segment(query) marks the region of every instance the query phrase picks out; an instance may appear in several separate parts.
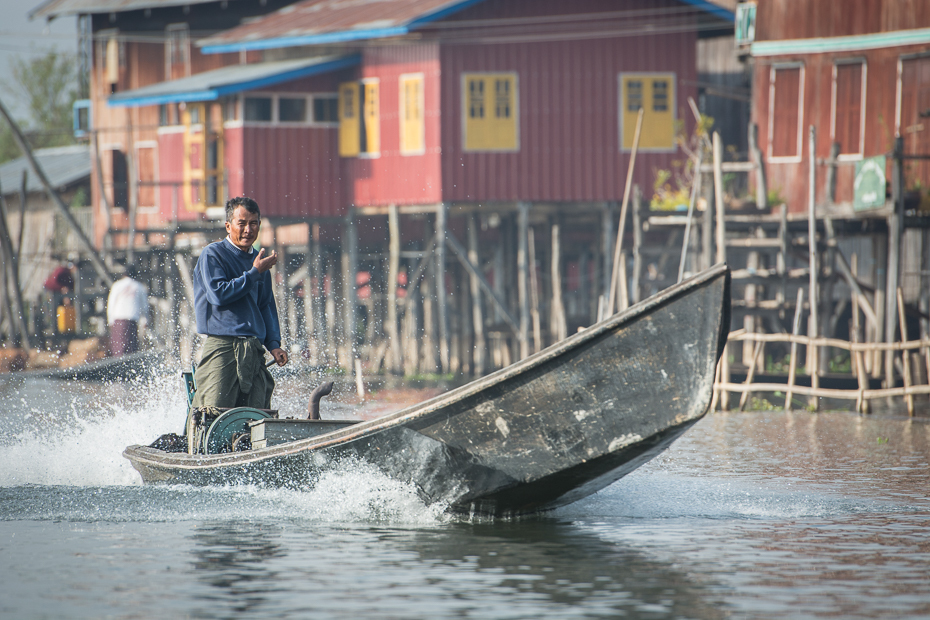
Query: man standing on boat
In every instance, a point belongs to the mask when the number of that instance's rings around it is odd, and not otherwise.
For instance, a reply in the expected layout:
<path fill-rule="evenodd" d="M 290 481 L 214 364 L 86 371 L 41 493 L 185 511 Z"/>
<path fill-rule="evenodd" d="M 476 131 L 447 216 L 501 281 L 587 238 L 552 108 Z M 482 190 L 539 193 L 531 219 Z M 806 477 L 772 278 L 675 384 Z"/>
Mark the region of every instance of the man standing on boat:
<path fill-rule="evenodd" d="M 264 351 L 268 349 L 278 366 L 284 366 L 288 361 L 288 355 L 282 348 L 277 310 L 273 295 L 270 270 L 277 262 L 277 253 L 265 254 L 265 250 L 252 247 L 258 239 L 261 218 L 258 204 L 249 197 L 235 197 L 226 203 L 226 239 L 206 246 L 193 271 L 194 303 L 198 333 L 207 335 L 201 361 L 194 373 L 196 389 L 192 407 L 234 407 L 243 406 L 268 409 L 275 383 L 265 364 Z"/>

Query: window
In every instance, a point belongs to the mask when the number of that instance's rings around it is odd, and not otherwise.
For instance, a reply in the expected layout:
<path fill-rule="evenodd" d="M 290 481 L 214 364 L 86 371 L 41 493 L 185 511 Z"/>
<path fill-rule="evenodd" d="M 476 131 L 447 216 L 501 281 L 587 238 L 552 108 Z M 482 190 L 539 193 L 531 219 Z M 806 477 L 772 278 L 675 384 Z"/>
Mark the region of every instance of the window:
<path fill-rule="evenodd" d="M 339 154 L 344 157 L 352 157 L 362 155 L 374 156 L 380 153 L 380 124 L 379 81 L 375 79 L 368 79 L 361 82 L 348 82 L 340 85 L 338 96 L 339 126 Z"/>
<path fill-rule="evenodd" d="M 769 118 L 769 159 L 785 158 L 800 159 L 802 139 L 801 134 L 803 122 L 802 115 L 803 87 L 803 66 L 773 66 L 770 73 Z"/>
<path fill-rule="evenodd" d="M 334 95 L 315 95 L 313 98 L 313 123 L 324 124 L 338 123 L 338 96 Z"/>
<path fill-rule="evenodd" d="M 379 80 L 364 80 L 362 86 L 362 108 L 364 112 L 363 134 L 361 141 L 361 151 L 371 155 L 380 153 L 380 119 L 379 86 Z"/>
<path fill-rule="evenodd" d="M 279 122 L 306 122 L 306 98 L 302 97 L 298 98 L 281 96 L 278 100 L 278 118 Z"/>
<path fill-rule="evenodd" d="M 340 84 L 338 95 L 339 123 L 339 152 L 342 157 L 353 157 L 358 155 L 360 151 L 360 116 L 359 111 L 360 85 L 354 82 Z"/>
<path fill-rule="evenodd" d="M 400 75 L 400 151 L 402 155 L 416 155 L 425 153 L 424 95 L 423 86 L 424 77 L 421 72 L 417 74 Z"/>
<path fill-rule="evenodd" d="M 154 146 L 144 145 L 138 145 L 137 150 L 137 169 L 136 173 L 138 178 L 137 190 L 138 206 L 141 208 L 152 207 L 156 207 L 155 150 Z"/>
<path fill-rule="evenodd" d="M 127 160 L 124 152 L 118 149 L 111 149 L 111 156 L 112 186 L 112 205 L 117 208 L 128 209 L 129 203 L 129 194 L 128 171 Z"/>
<path fill-rule="evenodd" d="M 272 97 L 246 97 L 244 101 L 244 121 L 272 122 Z"/>
<path fill-rule="evenodd" d="M 839 156 L 862 157 L 864 125 L 866 63 L 859 61 L 834 64 L 833 99 L 833 141 L 840 144 Z"/>
<path fill-rule="evenodd" d="M 166 80 L 179 79 L 190 75 L 190 44 L 189 27 L 187 23 L 180 23 L 176 24 L 170 24 L 166 27 L 165 56 Z"/>
<path fill-rule="evenodd" d="M 518 85 L 516 73 L 484 74 L 480 72 L 462 75 L 463 93 L 463 142 L 465 151 L 519 151 L 518 124 Z"/>
<path fill-rule="evenodd" d="M 675 151 L 675 140 L 676 76 L 671 73 L 643 74 L 630 73 L 620 75 L 620 113 L 621 150 L 632 150 L 639 113 L 643 109 L 643 118 L 638 148 L 647 151 Z"/>

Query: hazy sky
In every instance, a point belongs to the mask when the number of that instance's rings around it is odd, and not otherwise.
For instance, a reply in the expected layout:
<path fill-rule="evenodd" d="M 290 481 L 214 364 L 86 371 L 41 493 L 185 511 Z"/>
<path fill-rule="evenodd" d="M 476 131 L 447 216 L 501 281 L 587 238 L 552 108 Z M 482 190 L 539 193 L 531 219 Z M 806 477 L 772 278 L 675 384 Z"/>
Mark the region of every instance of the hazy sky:
<path fill-rule="evenodd" d="M 45 52 L 50 49 L 56 49 L 76 56 L 77 44 L 76 18 L 59 18 L 48 24 L 44 19 L 29 20 L 28 13 L 41 4 L 41 0 L 0 0 L 0 94 L 5 104 L 14 109 L 14 115 L 21 115 L 21 109 L 16 107 L 15 100 L 8 91 L 7 84 L 12 83 L 11 62 L 14 57 L 28 58 Z"/>

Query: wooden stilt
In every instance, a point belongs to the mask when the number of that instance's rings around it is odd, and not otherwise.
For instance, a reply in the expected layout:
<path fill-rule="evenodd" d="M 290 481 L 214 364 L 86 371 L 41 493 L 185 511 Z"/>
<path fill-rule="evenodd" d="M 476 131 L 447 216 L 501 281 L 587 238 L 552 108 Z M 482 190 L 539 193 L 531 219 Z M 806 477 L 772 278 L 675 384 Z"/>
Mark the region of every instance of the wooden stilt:
<path fill-rule="evenodd" d="M 722 143 L 718 132 L 714 132 L 713 137 L 713 151 L 715 210 L 715 225 L 716 263 L 726 262 L 725 229 L 725 217 L 724 194 L 722 179 Z"/>
<path fill-rule="evenodd" d="M 641 132 L 644 110 L 640 108 L 638 114 L 628 168 L 623 200 L 619 217 L 618 230 L 613 253 L 611 285 L 607 302 L 607 315 L 613 315 L 616 299 L 616 288 L 619 283 L 617 272 L 620 268 L 620 256 L 622 252 L 622 246 L 624 230 L 632 184 L 632 178 Z"/>
<path fill-rule="evenodd" d="M 436 213 L 436 232 L 438 239 L 437 247 L 435 255 L 436 265 L 434 269 L 437 307 L 437 319 L 439 330 L 439 347 L 441 372 L 446 375 L 450 369 L 450 342 L 445 273 L 446 263 L 446 244 L 448 207 L 446 203 L 440 203 Z"/>
<path fill-rule="evenodd" d="M 484 376 L 486 369 L 487 342 L 485 336 L 483 308 L 480 295 L 481 287 L 477 274 L 469 274 L 469 282 L 471 298 L 471 309 L 474 338 L 473 352 L 474 372 L 475 376 Z M 479 215 L 473 214 L 470 219 L 468 227 L 468 258 L 471 263 L 480 269 L 478 238 L 478 231 L 480 226 Z"/>
<path fill-rule="evenodd" d="M 551 254 L 550 275 L 552 284 L 551 319 L 551 332 L 553 341 L 559 341 L 567 337 L 567 329 L 565 309 L 562 294 L 561 263 L 561 226 L 558 218 L 555 218 L 551 225 L 551 243 L 552 247 Z"/>
<path fill-rule="evenodd" d="M 901 287 L 897 287 L 896 292 L 897 307 L 900 331 L 901 335 L 901 342 L 907 342 L 908 340 L 905 310 L 903 297 L 903 293 Z M 911 386 L 912 382 L 910 358 L 910 352 L 907 350 L 902 350 L 903 379 L 905 390 L 908 390 Z M 912 394 L 906 394 L 905 398 L 908 414 L 914 416 L 914 398 Z"/>
<path fill-rule="evenodd" d="M 389 247 L 389 257 L 387 291 L 386 327 L 385 331 L 390 352 L 390 359 L 389 368 L 392 373 L 398 373 L 401 369 L 401 344 L 398 332 L 397 307 L 397 284 L 400 261 L 400 249 L 401 245 L 398 210 L 397 205 L 390 205 L 388 213 Z"/>
<path fill-rule="evenodd" d="M 632 213 L 633 219 L 633 254 L 632 277 L 630 296 L 633 303 L 637 303 L 642 299 L 641 295 L 643 262 L 642 252 L 643 244 L 643 213 L 642 194 L 639 185 L 634 185 Z"/>
<path fill-rule="evenodd" d="M 533 352 L 535 353 L 540 351 L 542 347 L 542 341 L 540 315 L 538 283 L 536 266 L 535 243 L 535 236 L 533 227 L 529 227 L 528 232 L 528 251 L 529 273 L 530 305 L 530 309 L 533 337 Z"/>
<path fill-rule="evenodd" d="M 519 317 L 519 337 L 520 359 L 525 359 L 529 354 L 529 327 L 530 323 L 529 310 L 528 279 L 528 259 L 527 254 L 528 220 L 529 204 L 521 202 L 518 206 L 517 257 L 517 271 L 518 297 L 520 310 Z"/>
<path fill-rule="evenodd" d="M 820 335 L 819 322 L 819 299 L 818 282 L 819 268 L 816 243 L 816 214 L 815 210 L 816 180 L 816 129 L 812 124 L 809 129 L 808 154 L 809 158 L 808 201 L 808 225 L 809 275 L 809 290 L 808 294 L 810 302 L 809 326 L 809 336 L 815 338 Z M 808 349 L 808 368 L 813 389 L 817 389 L 819 385 L 819 359 L 816 346 L 810 345 Z M 816 410 L 818 403 L 818 397 L 810 396 L 810 406 Z"/>
<path fill-rule="evenodd" d="M 791 410 L 793 406 L 793 397 L 796 378 L 797 366 L 797 342 L 792 340 L 790 349 L 788 381 L 785 402 L 784 410 Z M 798 288 L 797 297 L 792 332 L 792 336 L 798 336 L 800 329 L 801 315 L 803 308 L 803 288 Z"/>
<path fill-rule="evenodd" d="M 861 414 L 866 410 L 868 403 L 864 398 L 864 392 L 868 387 L 868 379 L 865 366 L 863 351 L 856 349 L 851 356 L 851 362 L 856 375 L 859 388 L 856 403 L 856 411 Z M 850 340 L 854 343 L 861 343 L 859 314 L 860 310 L 860 295 L 855 290 L 851 290 L 851 301 L 852 315 L 850 333 Z M 850 270 L 852 279 L 856 281 L 858 272 L 858 256 L 854 252 L 851 257 Z"/>

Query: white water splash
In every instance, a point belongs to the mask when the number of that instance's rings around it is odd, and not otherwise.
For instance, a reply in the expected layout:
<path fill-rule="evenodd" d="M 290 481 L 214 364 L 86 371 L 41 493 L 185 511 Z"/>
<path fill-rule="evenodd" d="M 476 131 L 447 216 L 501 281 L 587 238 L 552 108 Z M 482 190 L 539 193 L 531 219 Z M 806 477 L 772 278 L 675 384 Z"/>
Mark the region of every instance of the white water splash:
<path fill-rule="evenodd" d="M 21 406 L 7 409 L 4 435 L 0 442 L 0 486 L 12 486 L 25 484 L 95 486 L 141 484 L 141 478 L 121 454 L 126 445 L 150 443 L 161 434 L 182 429 L 186 403 L 176 377 L 165 377 L 143 384 L 97 385 L 90 389 L 86 384 L 50 381 L 39 387 L 27 385 L 19 399 Z"/>

